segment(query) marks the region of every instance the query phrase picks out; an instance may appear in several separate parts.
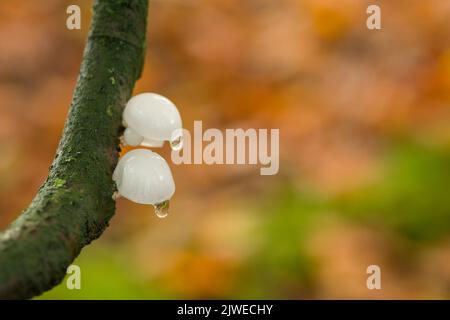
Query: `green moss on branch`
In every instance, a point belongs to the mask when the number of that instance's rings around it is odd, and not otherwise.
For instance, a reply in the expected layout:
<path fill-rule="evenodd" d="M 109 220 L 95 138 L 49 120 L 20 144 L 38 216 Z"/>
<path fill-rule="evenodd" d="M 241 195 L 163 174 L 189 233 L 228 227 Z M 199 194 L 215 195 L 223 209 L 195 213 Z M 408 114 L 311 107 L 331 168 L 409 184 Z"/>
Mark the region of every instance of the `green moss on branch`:
<path fill-rule="evenodd" d="M 0 234 L 0 298 L 13 299 L 30 298 L 52 288 L 64 278 L 67 268 L 80 252 L 83 247 L 101 235 L 115 211 L 115 204 L 112 198 L 115 186 L 112 180 L 112 173 L 117 161 L 117 149 L 123 107 L 130 96 L 135 83 L 141 73 L 144 58 L 147 9 L 147 0 L 98 0 L 95 4 L 91 28 L 70 110 L 56 156 L 50 168 L 49 176 L 30 205 L 15 222 Z"/>

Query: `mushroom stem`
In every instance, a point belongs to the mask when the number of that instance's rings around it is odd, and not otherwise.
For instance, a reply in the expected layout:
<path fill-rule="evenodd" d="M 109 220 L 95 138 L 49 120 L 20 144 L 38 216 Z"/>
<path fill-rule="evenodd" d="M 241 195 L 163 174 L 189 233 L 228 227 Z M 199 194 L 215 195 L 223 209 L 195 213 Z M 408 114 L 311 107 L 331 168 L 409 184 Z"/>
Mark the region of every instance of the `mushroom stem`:
<path fill-rule="evenodd" d="M 143 137 L 131 129 L 130 128 L 126 128 L 124 132 L 123 139 L 124 145 L 137 146 L 142 143 L 142 142 L 144 139 L 144 137 Z"/>

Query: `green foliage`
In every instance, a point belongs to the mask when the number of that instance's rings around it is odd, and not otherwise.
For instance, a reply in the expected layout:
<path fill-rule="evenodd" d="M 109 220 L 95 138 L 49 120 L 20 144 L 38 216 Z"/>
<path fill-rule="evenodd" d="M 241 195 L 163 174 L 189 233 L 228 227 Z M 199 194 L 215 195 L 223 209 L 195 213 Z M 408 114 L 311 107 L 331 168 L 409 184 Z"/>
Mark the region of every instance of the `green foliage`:
<path fill-rule="evenodd" d="M 314 276 L 314 262 L 307 252 L 305 241 L 310 234 L 311 226 L 315 218 L 324 212 L 324 202 L 312 195 L 300 192 L 291 185 L 287 185 L 267 199 L 259 209 L 259 214 L 263 215 L 261 224 L 256 236 L 261 238 L 261 244 L 258 251 L 249 263 L 249 267 L 242 277 L 246 280 L 240 291 L 244 298 L 280 298 L 290 296 L 290 292 L 303 293 L 312 288 Z"/>
<path fill-rule="evenodd" d="M 427 148 L 414 144 L 401 144 L 393 147 L 386 158 L 385 164 L 386 168 L 385 173 L 379 181 L 370 186 L 342 196 L 336 199 L 335 205 L 343 214 L 366 223 L 371 223 L 392 229 L 413 240 L 419 241 L 434 240 L 450 232 L 450 155 L 448 151 Z"/>
<path fill-rule="evenodd" d="M 68 289 L 66 285 L 67 277 L 56 287 L 37 298 L 40 299 L 98 299 L 101 297 L 103 299 L 152 299 L 164 297 L 164 293 L 158 290 L 157 284 L 153 283 L 151 285 L 139 278 L 135 272 L 129 272 L 133 267 L 128 265 L 114 254 L 115 250 L 104 246 L 88 246 L 73 263 L 81 268 L 81 289 Z"/>
<path fill-rule="evenodd" d="M 267 199 L 258 210 L 263 222 L 256 236 L 262 239 L 262 243 L 254 257 L 249 261 L 246 269 L 242 276 L 244 285 L 238 290 L 242 298 L 298 298 L 312 293 L 315 287 L 315 261 L 308 253 L 306 240 L 314 231 L 318 221 L 323 221 L 324 216 L 329 212 L 336 214 L 338 218 L 378 227 L 377 229 L 389 231 L 416 243 L 437 240 L 450 234 L 450 198 L 448 194 L 450 187 L 450 153 L 445 150 L 428 148 L 413 143 L 400 143 L 392 146 L 386 151 L 380 178 L 376 182 L 348 193 L 338 195 L 329 199 L 319 197 L 303 190 L 298 190 L 292 186 L 287 185 Z"/>

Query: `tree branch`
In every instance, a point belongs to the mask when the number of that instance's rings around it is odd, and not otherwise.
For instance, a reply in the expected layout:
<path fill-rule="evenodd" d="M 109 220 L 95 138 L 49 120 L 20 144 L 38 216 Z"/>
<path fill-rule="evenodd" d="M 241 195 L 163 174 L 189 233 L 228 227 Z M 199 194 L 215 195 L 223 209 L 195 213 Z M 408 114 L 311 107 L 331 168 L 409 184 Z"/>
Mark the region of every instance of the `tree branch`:
<path fill-rule="evenodd" d="M 123 107 L 130 96 L 136 80 L 140 77 L 144 59 L 147 10 L 147 0 L 97 0 L 94 6 L 94 13 L 81 67 L 70 110 L 58 149 L 47 179 L 30 205 L 16 221 L 0 234 L 0 298 L 13 299 L 30 298 L 52 288 L 64 278 L 67 268 L 80 252 L 83 247 L 101 235 L 115 211 L 115 203 L 112 199 L 115 186 L 112 180 L 112 173 L 117 161 L 117 150 Z"/>

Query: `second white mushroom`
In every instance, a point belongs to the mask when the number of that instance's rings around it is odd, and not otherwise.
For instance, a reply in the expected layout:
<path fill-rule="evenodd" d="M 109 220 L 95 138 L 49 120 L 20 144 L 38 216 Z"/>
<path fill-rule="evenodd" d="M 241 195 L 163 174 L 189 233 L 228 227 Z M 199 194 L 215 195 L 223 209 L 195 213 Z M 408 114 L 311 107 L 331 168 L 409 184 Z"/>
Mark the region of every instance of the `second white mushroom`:
<path fill-rule="evenodd" d="M 159 217 L 167 216 L 168 202 L 175 192 L 175 185 L 170 168 L 165 160 L 156 153 L 146 149 L 136 149 L 128 152 L 120 159 L 116 168 L 113 174 L 113 179 L 116 183 L 119 194 L 124 197 L 134 202 L 142 204 L 149 204 L 155 206 L 156 212 Z"/>

